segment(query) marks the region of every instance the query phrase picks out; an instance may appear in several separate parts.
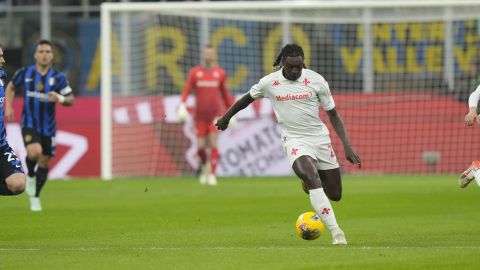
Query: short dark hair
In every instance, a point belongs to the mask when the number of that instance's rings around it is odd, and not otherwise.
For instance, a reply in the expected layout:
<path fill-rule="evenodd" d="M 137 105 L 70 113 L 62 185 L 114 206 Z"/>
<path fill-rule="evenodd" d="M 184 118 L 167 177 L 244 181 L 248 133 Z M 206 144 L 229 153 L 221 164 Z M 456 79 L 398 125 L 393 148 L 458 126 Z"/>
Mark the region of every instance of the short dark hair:
<path fill-rule="evenodd" d="M 38 41 L 35 45 L 35 50 L 37 50 L 38 46 L 43 45 L 49 45 L 53 50 L 53 43 L 51 41 L 44 39 L 42 39 Z"/>
<path fill-rule="evenodd" d="M 279 54 L 273 64 L 274 67 L 281 67 L 283 59 L 287 57 L 294 57 L 301 56 L 304 60 L 304 53 L 302 47 L 296 44 L 292 43 L 284 46 Z M 304 67 L 305 69 L 305 64 Z"/>

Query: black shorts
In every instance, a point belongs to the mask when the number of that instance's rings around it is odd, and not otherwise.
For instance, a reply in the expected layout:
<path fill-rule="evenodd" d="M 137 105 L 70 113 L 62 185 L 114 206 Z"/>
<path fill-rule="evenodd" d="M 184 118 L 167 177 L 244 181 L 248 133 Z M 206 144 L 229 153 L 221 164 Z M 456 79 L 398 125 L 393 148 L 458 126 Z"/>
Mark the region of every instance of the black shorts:
<path fill-rule="evenodd" d="M 16 155 L 12 148 L 8 145 L 5 146 L 1 148 L 0 149 L 0 179 L 4 180 L 5 179 L 11 175 L 15 173 L 24 173 L 23 168 L 21 162 Z"/>
<path fill-rule="evenodd" d="M 45 155 L 49 156 L 53 156 L 56 154 L 56 150 L 55 137 L 52 137 L 44 136 L 33 129 L 27 128 L 22 128 L 22 134 L 25 147 L 26 146 L 33 143 L 38 143 L 41 145 L 42 149 L 42 154 Z"/>

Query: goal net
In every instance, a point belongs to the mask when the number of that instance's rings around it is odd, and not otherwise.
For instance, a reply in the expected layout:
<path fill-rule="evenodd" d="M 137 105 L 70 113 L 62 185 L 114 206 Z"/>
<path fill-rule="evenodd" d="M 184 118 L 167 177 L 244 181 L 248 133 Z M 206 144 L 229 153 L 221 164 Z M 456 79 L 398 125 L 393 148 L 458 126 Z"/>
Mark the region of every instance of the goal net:
<path fill-rule="evenodd" d="M 306 66 L 322 74 L 328 81 L 339 112 L 343 118 L 352 143 L 361 156 L 364 165 L 360 172 L 345 160 L 341 143 L 323 111 L 321 117 L 330 129 L 333 144 L 343 171 L 349 173 L 458 173 L 480 154 L 480 137 L 477 130 L 465 127 L 463 119 L 467 109 L 466 99 L 479 83 L 480 4 L 476 1 L 417 1 L 304 1 L 113 3 L 102 3 L 102 177 L 193 175 L 197 166 L 196 143 L 191 119 L 181 124 L 175 114 L 189 68 L 201 63 L 201 51 L 208 43 L 217 50 L 219 64 L 227 71 L 229 92 L 239 97 L 262 77 L 272 71 L 272 64 L 281 47 L 290 42 L 298 43 L 304 48 Z M 220 134 L 220 155 L 219 174 L 226 176 L 284 175 L 291 173 L 279 139 L 279 132 L 268 100 L 261 100 L 239 113 L 239 126 Z M 186 105 L 192 110 L 195 98 L 193 94 Z"/>

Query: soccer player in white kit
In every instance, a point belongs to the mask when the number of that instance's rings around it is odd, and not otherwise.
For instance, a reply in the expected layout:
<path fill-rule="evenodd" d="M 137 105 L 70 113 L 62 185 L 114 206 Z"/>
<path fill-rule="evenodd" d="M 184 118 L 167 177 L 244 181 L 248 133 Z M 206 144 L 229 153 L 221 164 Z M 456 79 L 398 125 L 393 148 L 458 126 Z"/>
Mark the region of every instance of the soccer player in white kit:
<path fill-rule="evenodd" d="M 473 93 L 470 94 L 468 102 L 469 106 L 469 111 L 465 118 L 465 122 L 467 126 L 472 126 L 476 120 L 478 125 L 480 125 L 480 118 L 477 114 L 477 108 L 480 97 L 480 84 Z M 469 168 L 461 174 L 459 181 L 460 188 L 465 188 L 471 181 L 475 180 L 480 187 L 480 161 L 476 160 L 472 162 Z"/>
<path fill-rule="evenodd" d="M 338 225 L 329 199 L 335 201 L 340 201 L 342 194 L 342 188 L 340 171 L 336 156 L 331 144 L 328 129 L 319 117 L 319 105 L 326 111 L 335 131 L 342 141 L 347 159 L 352 163 L 361 166 L 361 159 L 350 144 L 343 122 L 335 108 L 335 104 L 330 91 L 328 84 L 321 75 L 305 67 L 303 49 L 295 44 L 288 44 L 282 49 L 273 66 L 281 66 L 279 70 L 264 77 L 256 84 L 241 98 L 231 106 L 228 110 L 216 123 L 218 129 L 225 130 L 228 126 L 230 120 L 236 113 L 245 108 L 256 99 L 265 97 L 270 99 L 279 124 L 282 131 L 282 140 L 285 152 L 288 156 L 293 170 L 302 181 L 304 189 L 309 195 L 311 203 L 316 212 L 332 233 L 332 245 L 343 245 L 347 244 L 344 232 Z"/>

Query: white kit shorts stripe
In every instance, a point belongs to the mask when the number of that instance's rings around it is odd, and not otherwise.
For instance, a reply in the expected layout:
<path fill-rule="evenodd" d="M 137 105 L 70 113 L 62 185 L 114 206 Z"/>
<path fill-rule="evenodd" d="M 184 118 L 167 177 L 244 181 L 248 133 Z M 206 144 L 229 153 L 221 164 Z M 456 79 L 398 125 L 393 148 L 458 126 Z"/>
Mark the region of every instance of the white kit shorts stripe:
<path fill-rule="evenodd" d="M 308 140 L 296 138 L 283 138 L 283 144 L 285 153 L 288 157 L 291 165 L 293 165 L 294 161 L 299 157 L 305 155 L 312 157 L 316 161 L 317 169 L 320 170 L 328 170 L 332 169 L 339 168 L 339 166 L 336 155 L 330 142 L 312 142 L 312 140 Z"/>

